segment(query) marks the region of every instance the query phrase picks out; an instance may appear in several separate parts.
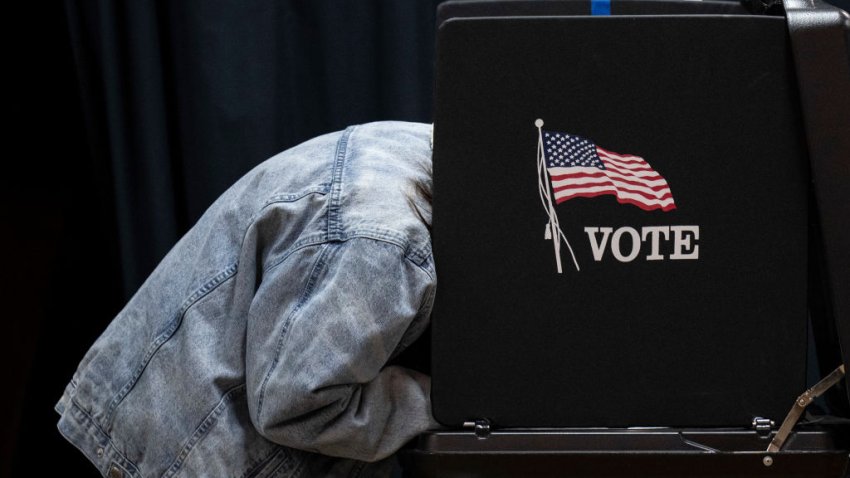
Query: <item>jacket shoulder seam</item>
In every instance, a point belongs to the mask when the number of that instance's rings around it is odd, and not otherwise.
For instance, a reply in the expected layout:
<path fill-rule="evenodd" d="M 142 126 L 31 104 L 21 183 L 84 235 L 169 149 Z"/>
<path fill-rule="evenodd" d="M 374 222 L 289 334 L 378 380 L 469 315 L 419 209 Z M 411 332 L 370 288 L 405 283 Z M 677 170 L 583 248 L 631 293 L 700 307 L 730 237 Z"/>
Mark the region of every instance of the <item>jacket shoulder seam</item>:
<path fill-rule="evenodd" d="M 267 273 L 279 266 L 293 254 L 302 249 L 332 243 L 344 243 L 356 239 L 366 239 L 392 245 L 401 250 L 403 258 L 417 267 L 427 274 L 429 278 L 434 279 L 434 272 L 427 265 L 431 257 L 431 248 L 427 245 L 412 247 L 397 234 L 392 231 L 386 231 L 375 229 L 361 229 L 341 235 L 336 240 L 330 241 L 323 237 L 307 236 L 297 241 L 269 266 L 264 268 L 262 272 Z"/>
<path fill-rule="evenodd" d="M 352 125 L 344 131 L 337 143 L 334 160 L 332 175 L 332 181 L 330 187 L 330 197 L 327 209 L 327 234 L 330 239 L 336 238 L 339 234 L 342 222 L 341 215 L 341 200 L 345 163 L 349 153 L 349 143 L 351 136 L 357 127 Z"/>
<path fill-rule="evenodd" d="M 364 230 L 357 230 L 346 234 L 340 238 L 340 242 L 344 242 L 356 239 L 370 239 L 374 241 L 393 245 L 400 249 L 405 260 L 415 265 L 424 272 L 432 279 L 434 278 L 433 272 L 426 265 L 431 257 L 431 251 L 429 246 L 425 245 L 414 247 L 407 241 L 403 239 L 401 234 L 394 231 L 375 229 L 368 229 Z"/>

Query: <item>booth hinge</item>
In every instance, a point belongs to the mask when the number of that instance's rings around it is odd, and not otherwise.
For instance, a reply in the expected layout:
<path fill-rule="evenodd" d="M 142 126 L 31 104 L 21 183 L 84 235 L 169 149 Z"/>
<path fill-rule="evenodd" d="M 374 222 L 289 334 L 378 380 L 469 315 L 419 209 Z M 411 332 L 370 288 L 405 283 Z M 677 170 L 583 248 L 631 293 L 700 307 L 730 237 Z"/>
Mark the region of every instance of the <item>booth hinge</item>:
<path fill-rule="evenodd" d="M 775 426 L 775 422 L 767 418 L 759 417 L 754 417 L 752 423 L 752 428 L 756 431 L 760 438 L 765 439 L 769 438 Z"/>
<path fill-rule="evenodd" d="M 463 428 L 468 429 L 473 429 L 474 432 L 477 438 L 482 439 L 489 437 L 491 430 L 491 426 L 489 420 L 485 419 L 478 419 L 478 420 L 463 422 Z"/>

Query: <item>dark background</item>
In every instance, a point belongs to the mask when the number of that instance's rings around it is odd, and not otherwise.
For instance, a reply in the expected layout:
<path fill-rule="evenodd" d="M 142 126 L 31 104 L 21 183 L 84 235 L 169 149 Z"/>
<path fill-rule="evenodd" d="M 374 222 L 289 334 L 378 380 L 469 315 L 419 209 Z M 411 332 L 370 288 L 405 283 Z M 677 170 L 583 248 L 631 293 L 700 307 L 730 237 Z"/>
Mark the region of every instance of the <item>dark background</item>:
<path fill-rule="evenodd" d="M 250 168 L 276 153 L 312 137 L 357 123 L 388 119 L 430 122 L 436 0 L 396 1 L 132 1 L 15 2 L 8 7 L 6 19 L 22 28 L 6 45 L 13 55 L 5 74 L 14 82 L 8 90 L 12 145 L 7 147 L 2 192 L 2 244 L 9 260 L 2 284 L 4 306 L 2 361 L 11 380 L 4 386 L 10 412 L 1 424 L 3 461 L 0 476 L 98 476 L 94 467 L 55 430 L 58 416 L 52 409 L 85 352 L 164 255 L 218 195 Z"/>
<path fill-rule="evenodd" d="M 167 251 L 221 192 L 250 168 L 275 153 L 311 137 L 356 123 L 385 119 L 430 121 L 432 106 L 434 11 L 437 0 L 381 1 L 284 0 L 276 1 L 55 1 L 6 4 L 6 109 L 8 131 L 0 200 L 1 238 L 7 266 L 0 285 L 3 295 L 2 363 L 7 372 L 3 396 L 6 418 L 0 425 L 2 462 L 0 476 L 56 475 L 97 476 L 96 470 L 56 432 L 57 415 L 52 408 L 86 350 Z M 836 4 L 850 9 L 850 0 L 835 0 Z"/>

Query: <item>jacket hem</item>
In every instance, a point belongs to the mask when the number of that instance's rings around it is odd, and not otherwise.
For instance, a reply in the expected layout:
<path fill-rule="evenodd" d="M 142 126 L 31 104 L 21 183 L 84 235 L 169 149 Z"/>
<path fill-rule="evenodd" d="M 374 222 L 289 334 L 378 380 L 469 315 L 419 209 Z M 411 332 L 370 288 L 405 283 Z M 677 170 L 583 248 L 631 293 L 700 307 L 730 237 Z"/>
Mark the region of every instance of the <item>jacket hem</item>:
<path fill-rule="evenodd" d="M 118 476 L 140 478 L 141 476 L 136 465 L 124 456 L 117 448 L 108 434 L 71 398 L 66 393 L 54 408 L 62 415 L 56 427 L 64 438 L 81 451 L 98 470 L 102 476 Z"/>

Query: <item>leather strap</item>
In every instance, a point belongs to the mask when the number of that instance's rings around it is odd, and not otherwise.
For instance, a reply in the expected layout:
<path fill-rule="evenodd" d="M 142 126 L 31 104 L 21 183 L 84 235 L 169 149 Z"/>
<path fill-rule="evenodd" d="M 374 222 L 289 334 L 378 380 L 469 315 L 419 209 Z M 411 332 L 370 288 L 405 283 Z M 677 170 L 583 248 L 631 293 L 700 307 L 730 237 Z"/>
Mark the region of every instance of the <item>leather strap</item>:
<path fill-rule="evenodd" d="M 808 390 L 798 397 L 767 449 L 767 453 L 779 452 L 807 406 L 816 398 L 841 380 L 845 375 L 845 366 L 841 365 Z"/>

